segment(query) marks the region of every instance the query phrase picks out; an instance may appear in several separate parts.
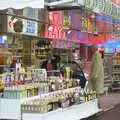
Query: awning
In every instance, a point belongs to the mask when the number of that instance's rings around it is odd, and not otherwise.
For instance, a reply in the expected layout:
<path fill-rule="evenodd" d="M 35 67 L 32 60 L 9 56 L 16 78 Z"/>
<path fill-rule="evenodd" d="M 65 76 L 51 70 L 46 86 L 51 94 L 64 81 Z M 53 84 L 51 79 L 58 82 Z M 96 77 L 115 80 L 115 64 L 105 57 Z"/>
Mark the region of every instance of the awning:
<path fill-rule="evenodd" d="M 11 8 L 20 9 L 26 7 L 39 8 L 44 8 L 44 0 L 0 0 L 0 9 L 4 9 Z"/>

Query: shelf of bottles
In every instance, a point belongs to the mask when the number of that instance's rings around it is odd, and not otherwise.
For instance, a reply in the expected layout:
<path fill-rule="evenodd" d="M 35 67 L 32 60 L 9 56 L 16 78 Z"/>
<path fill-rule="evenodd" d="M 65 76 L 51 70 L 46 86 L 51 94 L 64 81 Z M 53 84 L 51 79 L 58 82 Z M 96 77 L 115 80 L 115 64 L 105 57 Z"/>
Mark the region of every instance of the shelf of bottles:
<path fill-rule="evenodd" d="M 78 79 L 66 78 L 60 76 L 49 76 L 48 78 L 46 70 L 42 69 L 29 69 L 27 73 L 7 73 L 2 76 L 3 81 L 5 88 L 4 86 L 3 94 L 1 97 L 1 98 L 6 99 L 13 99 L 20 100 L 21 102 L 21 109 L 23 113 L 46 113 L 50 111 L 53 111 L 60 108 L 65 108 L 69 107 L 73 105 L 80 104 L 96 99 L 96 94 L 94 91 L 88 90 L 84 90 L 80 88 Z M 57 73 L 59 73 L 58 70 Z"/>
<path fill-rule="evenodd" d="M 113 65 L 112 70 L 113 80 L 116 81 L 120 81 L 120 53 L 117 53 L 117 54 L 113 56 Z"/>
<path fill-rule="evenodd" d="M 37 40 L 36 49 L 35 47 L 36 56 L 41 59 L 46 59 L 47 58 L 49 54 L 51 49 L 51 45 L 49 40 L 39 40 L 38 42 Z"/>

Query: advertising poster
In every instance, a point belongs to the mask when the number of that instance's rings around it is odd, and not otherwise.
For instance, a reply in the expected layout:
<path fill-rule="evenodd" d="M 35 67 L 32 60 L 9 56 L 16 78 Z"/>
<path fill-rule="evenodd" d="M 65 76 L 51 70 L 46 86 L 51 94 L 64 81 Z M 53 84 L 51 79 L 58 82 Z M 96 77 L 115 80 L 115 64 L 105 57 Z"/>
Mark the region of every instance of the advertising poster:
<path fill-rule="evenodd" d="M 24 19 L 13 16 L 7 16 L 7 32 L 12 33 L 18 33 L 26 35 L 37 36 L 38 31 L 38 27 L 37 29 L 38 25 L 37 21 L 30 20 L 28 19 Z"/>

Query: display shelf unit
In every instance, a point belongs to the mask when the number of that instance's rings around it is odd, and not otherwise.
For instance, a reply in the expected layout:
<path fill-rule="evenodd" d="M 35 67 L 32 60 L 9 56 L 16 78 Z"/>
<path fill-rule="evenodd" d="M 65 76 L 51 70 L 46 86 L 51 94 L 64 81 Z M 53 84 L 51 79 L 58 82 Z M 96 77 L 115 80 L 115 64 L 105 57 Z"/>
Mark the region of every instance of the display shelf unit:
<path fill-rule="evenodd" d="M 60 109 L 50 112 L 41 114 L 35 113 L 37 114 L 33 113 L 21 113 L 21 102 L 20 100 L 10 99 L 0 99 L 0 119 L 21 120 L 21 119 L 24 120 L 57 120 L 55 119 L 60 120 L 65 120 L 66 116 L 69 117 L 66 119 L 71 120 L 78 120 L 89 117 L 95 114 L 96 114 L 102 110 L 98 108 L 98 101 L 97 99 L 89 101 L 89 102 L 84 103 L 77 105 L 72 106 L 67 108 L 62 109 L 61 107 Z"/>
<path fill-rule="evenodd" d="M 66 93 L 69 89 L 70 91 L 73 90 L 80 89 L 80 87 L 74 87 L 76 88 L 72 88 L 61 90 L 56 91 L 48 93 L 43 93 L 40 95 L 32 97 L 19 99 L 11 99 L 1 98 L 0 101 L 0 119 L 4 119 L 21 120 L 33 120 L 37 119 L 42 120 L 56 120 L 57 117 L 57 120 L 64 120 L 69 114 L 68 120 L 79 120 L 83 118 L 86 118 L 95 114 L 101 111 L 102 110 L 98 108 L 98 101 L 99 100 L 95 99 L 85 102 L 78 104 L 73 105 L 65 108 L 59 108 L 50 112 L 42 113 L 38 113 L 28 111 L 26 112 L 24 111 L 23 113 L 22 108 L 23 103 L 27 103 L 29 101 L 34 100 L 43 99 L 47 96 L 54 94 L 54 95 L 57 94 L 62 91 Z M 30 110 L 30 109 L 33 110 L 29 105 L 28 108 Z M 40 106 L 36 106 L 35 110 L 36 109 Z"/>
<path fill-rule="evenodd" d="M 25 120 L 50 120 L 54 120 L 58 119 L 59 120 L 63 119 L 62 120 L 66 119 L 66 115 L 68 120 L 79 120 L 83 118 L 86 118 L 95 114 L 99 112 L 100 110 L 98 106 L 98 101 L 96 97 L 96 93 L 94 91 L 90 91 L 86 89 L 82 89 L 75 81 L 77 80 L 73 79 L 72 80 L 72 86 L 68 84 L 71 84 L 71 79 L 65 79 L 59 83 L 56 83 L 61 80 L 60 77 L 51 76 L 51 78 L 47 79 L 43 79 L 45 83 L 49 80 L 50 83 L 52 83 L 52 84 L 44 84 L 44 85 L 49 85 L 50 89 L 48 89 L 48 86 L 47 87 L 43 86 L 42 85 L 36 94 L 36 92 L 35 87 L 36 89 L 38 85 L 41 85 L 41 81 L 38 83 L 34 85 L 32 82 L 29 86 L 29 84 L 24 84 L 27 86 L 15 86 L 8 88 L 6 86 L 6 91 L 4 88 L 3 97 L 4 98 L 0 98 L 0 119 Z M 39 78 L 43 78 L 42 77 L 34 77 L 34 75 L 39 74 L 40 76 L 41 70 L 39 69 L 31 69 L 32 73 L 32 77 L 31 79 L 35 81 L 35 80 L 39 81 Z M 53 81 L 57 81 L 54 84 Z M 64 81 L 66 80 L 67 82 Z"/>
<path fill-rule="evenodd" d="M 113 82 L 120 82 L 120 58 L 119 54 L 115 55 L 114 54 L 113 59 L 112 70 L 112 74 Z"/>
<path fill-rule="evenodd" d="M 60 109 L 50 112 L 42 114 L 34 113 L 22 113 L 22 119 L 25 120 L 39 120 L 37 119 L 42 120 L 66 120 L 66 116 L 67 118 L 67 120 L 79 120 L 85 118 L 87 118 L 101 111 L 102 110 L 98 108 L 98 100 L 96 99 L 94 100 L 92 100 L 88 102 L 77 105 L 72 106 L 68 108 Z"/>
<path fill-rule="evenodd" d="M 108 87 L 109 86 L 112 84 L 112 71 L 113 73 L 112 69 L 113 59 L 113 54 L 111 53 L 105 53 L 104 58 L 104 77 L 105 75 L 104 80 L 104 85 Z"/>

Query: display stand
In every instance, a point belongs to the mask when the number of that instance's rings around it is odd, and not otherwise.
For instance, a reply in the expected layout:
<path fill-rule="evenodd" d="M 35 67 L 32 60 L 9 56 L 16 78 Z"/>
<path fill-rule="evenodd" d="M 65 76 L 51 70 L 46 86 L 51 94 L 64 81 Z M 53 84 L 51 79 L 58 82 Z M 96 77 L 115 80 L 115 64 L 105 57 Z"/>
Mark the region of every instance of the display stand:
<path fill-rule="evenodd" d="M 16 120 L 20 120 L 21 116 L 21 110 L 20 105 L 21 107 L 20 101 L 15 99 L 0 99 L 0 119 L 7 119 Z"/>
<path fill-rule="evenodd" d="M 101 111 L 98 107 L 98 100 L 97 99 L 84 103 L 77 105 L 72 106 L 68 108 L 60 109 L 58 109 L 58 110 L 47 113 L 42 114 L 34 113 L 22 113 L 22 119 L 25 120 L 57 120 L 55 119 L 60 120 L 78 120 L 89 117 Z"/>
<path fill-rule="evenodd" d="M 22 117 L 21 114 L 21 108 L 20 110 L 21 105 L 20 100 L 6 99 L 0 99 L 0 119 L 5 119 L 20 120 L 20 119 L 25 120 L 56 120 L 57 117 L 57 120 L 61 120 L 61 119 L 63 120 L 67 117 L 68 120 L 80 120 L 80 119 L 89 117 L 101 111 L 102 110 L 98 108 L 98 101 L 97 99 L 89 101 L 89 102 L 84 103 L 77 105 L 72 106 L 68 108 L 64 108 L 64 109 L 61 108 L 55 111 L 50 112 L 42 114 L 34 113 L 22 113 Z"/>

